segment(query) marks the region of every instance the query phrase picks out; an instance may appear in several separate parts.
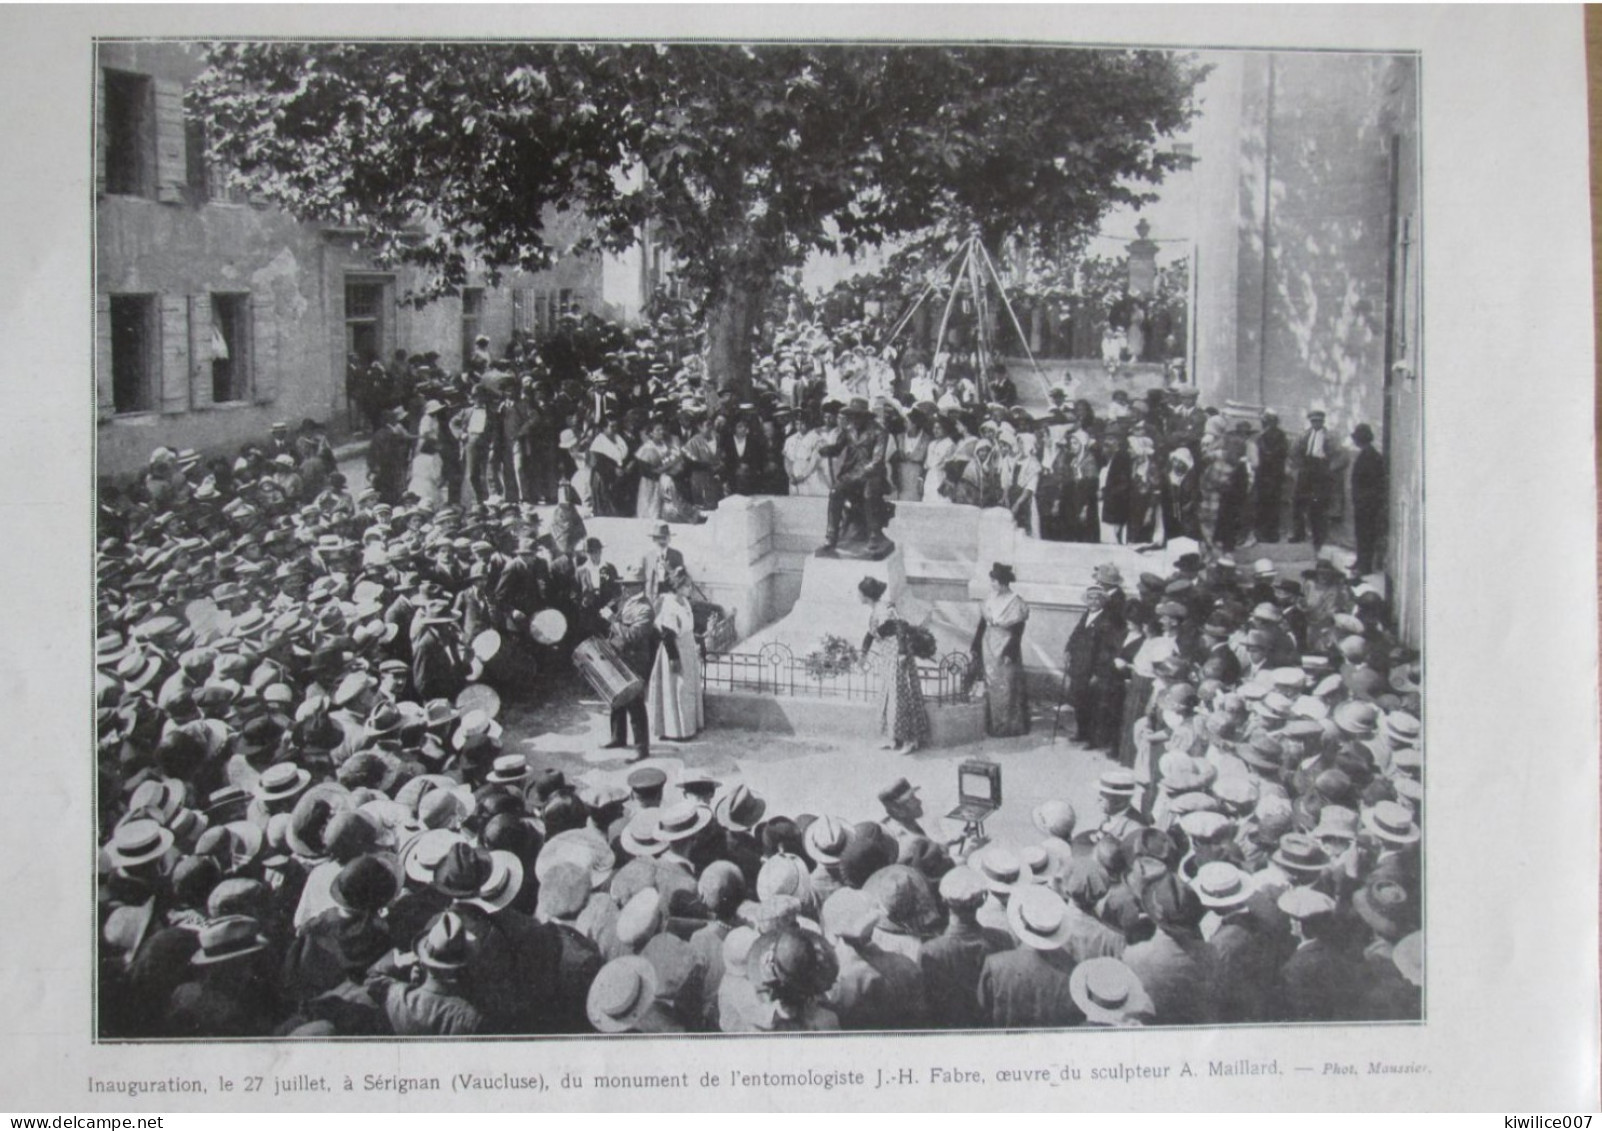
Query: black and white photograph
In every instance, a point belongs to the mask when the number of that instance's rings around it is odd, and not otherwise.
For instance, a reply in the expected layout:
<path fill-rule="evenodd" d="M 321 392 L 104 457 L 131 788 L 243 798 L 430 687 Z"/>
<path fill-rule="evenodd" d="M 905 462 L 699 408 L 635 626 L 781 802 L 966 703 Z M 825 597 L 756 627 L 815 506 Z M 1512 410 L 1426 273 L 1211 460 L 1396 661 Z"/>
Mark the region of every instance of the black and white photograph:
<path fill-rule="evenodd" d="M 1425 1022 L 1424 399 L 1419 54 L 1398 52 L 1004 42 L 106 38 L 94 41 L 95 1039 L 104 1042 L 1285 1026 Z"/>

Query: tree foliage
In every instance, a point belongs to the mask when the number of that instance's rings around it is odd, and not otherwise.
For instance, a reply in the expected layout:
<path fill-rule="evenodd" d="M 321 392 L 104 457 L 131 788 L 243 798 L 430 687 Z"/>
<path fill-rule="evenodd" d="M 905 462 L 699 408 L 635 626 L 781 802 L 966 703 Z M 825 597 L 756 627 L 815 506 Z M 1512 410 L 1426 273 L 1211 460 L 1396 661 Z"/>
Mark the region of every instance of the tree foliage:
<path fill-rule="evenodd" d="M 1202 68 L 1188 57 L 1160 51 L 974 46 L 268 42 L 214 44 L 191 99 L 219 155 L 253 189 L 301 218 L 357 228 L 382 257 L 427 267 L 436 292 L 459 288 L 474 257 L 490 268 L 544 268 L 559 252 L 627 246 L 647 219 L 706 311 L 713 376 L 736 384 L 748 377 L 750 340 L 775 275 L 818 250 L 848 253 L 936 225 L 978 230 L 993 248 L 1010 232 L 1091 229 L 1110 206 L 1139 204 L 1181 158 L 1159 144 L 1189 121 Z M 576 249 L 547 243 L 546 212 L 581 209 L 595 229 Z"/>

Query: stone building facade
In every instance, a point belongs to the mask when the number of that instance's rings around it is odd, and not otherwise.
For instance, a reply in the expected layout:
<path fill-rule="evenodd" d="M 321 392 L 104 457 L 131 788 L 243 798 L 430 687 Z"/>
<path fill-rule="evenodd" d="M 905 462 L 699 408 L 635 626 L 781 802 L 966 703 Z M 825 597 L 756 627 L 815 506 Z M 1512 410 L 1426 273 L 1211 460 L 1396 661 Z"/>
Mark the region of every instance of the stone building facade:
<path fill-rule="evenodd" d="M 1400 625 L 1415 642 L 1422 633 L 1422 469 L 1421 234 L 1416 55 L 1310 52 L 1210 52 L 1204 110 L 1195 127 L 1196 166 L 1190 176 L 1194 205 L 1196 296 L 1195 378 L 1205 401 L 1245 416 L 1273 408 L 1294 437 L 1311 409 L 1325 410 L 1332 433 L 1344 440 L 1358 423 L 1370 424 L 1389 463 L 1392 502 L 1386 568 Z"/>
<path fill-rule="evenodd" d="M 565 256 L 546 272 L 506 274 L 496 287 L 475 271 L 461 295 L 418 306 L 406 300 L 418 281 L 409 269 L 382 268 L 359 246 L 354 233 L 305 223 L 227 186 L 223 171 L 208 165 L 200 127 L 183 116 L 183 91 L 203 67 L 199 45 L 173 42 L 104 41 L 97 45 L 95 156 L 95 360 L 98 472 L 115 477 L 139 467 L 157 444 L 219 453 L 266 434 L 272 421 L 318 420 L 339 433 L 359 423 L 345 396 L 348 359 L 387 360 L 397 351 L 438 353 L 445 368 L 456 369 L 478 333 L 500 349 L 515 329 L 539 334 L 563 312 L 592 312 L 625 321 L 638 317 L 664 264 L 648 241 L 623 256 Z M 549 215 L 546 227 L 554 246 L 570 245 L 584 232 L 582 215 Z"/>

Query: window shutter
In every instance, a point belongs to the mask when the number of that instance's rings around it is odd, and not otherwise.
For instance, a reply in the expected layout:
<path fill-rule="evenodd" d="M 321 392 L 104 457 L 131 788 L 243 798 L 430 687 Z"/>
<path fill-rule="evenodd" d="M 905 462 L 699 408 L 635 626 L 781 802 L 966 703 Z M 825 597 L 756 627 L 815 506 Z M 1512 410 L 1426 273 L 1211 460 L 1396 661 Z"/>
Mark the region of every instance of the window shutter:
<path fill-rule="evenodd" d="M 101 421 L 110 420 L 115 414 L 115 403 L 112 362 L 112 342 L 111 301 L 109 296 L 99 295 L 96 299 L 96 315 L 94 369 L 97 418 Z"/>
<path fill-rule="evenodd" d="M 259 404 L 267 404 L 276 399 L 278 388 L 278 330 L 273 293 L 269 286 L 253 291 L 250 303 L 251 317 L 250 339 L 248 352 L 254 401 Z"/>
<path fill-rule="evenodd" d="M 184 199 L 184 191 L 188 178 L 186 136 L 183 106 L 183 87 L 181 83 L 156 78 L 153 82 L 156 141 L 156 168 L 157 200 L 168 203 L 181 203 Z"/>
<path fill-rule="evenodd" d="M 513 327 L 514 331 L 523 332 L 527 330 L 528 301 L 529 293 L 527 289 L 517 288 L 512 291 L 512 301 Z"/>
<path fill-rule="evenodd" d="M 160 298 L 161 332 L 160 408 L 165 415 L 188 411 L 190 400 L 189 329 L 188 325 L 189 305 L 187 297 L 180 295 L 164 295 Z"/>
<path fill-rule="evenodd" d="M 104 196 L 106 191 L 108 132 L 106 118 L 105 73 L 102 69 L 96 73 L 94 114 L 95 118 L 95 161 L 94 176 L 96 196 Z"/>
<path fill-rule="evenodd" d="M 213 402 L 213 388 L 211 338 L 211 299 L 209 294 L 189 295 L 188 304 L 190 371 L 190 402 L 196 409 L 210 407 Z"/>

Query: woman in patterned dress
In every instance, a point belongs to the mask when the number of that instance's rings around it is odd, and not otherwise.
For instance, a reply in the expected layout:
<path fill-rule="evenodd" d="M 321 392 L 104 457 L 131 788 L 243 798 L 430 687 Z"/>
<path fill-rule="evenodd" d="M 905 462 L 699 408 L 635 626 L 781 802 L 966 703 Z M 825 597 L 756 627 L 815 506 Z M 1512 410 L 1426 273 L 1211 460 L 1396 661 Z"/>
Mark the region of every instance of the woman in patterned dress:
<path fill-rule="evenodd" d="M 861 652 L 865 661 L 878 649 L 877 662 L 883 675 L 884 691 L 881 706 L 880 727 L 886 740 L 880 748 L 910 754 L 928 742 L 929 724 L 918 675 L 917 661 L 911 650 L 907 624 L 892 605 L 879 603 L 887 588 L 882 580 L 870 576 L 863 578 L 858 587 L 861 600 L 870 607 L 869 626 Z"/>

